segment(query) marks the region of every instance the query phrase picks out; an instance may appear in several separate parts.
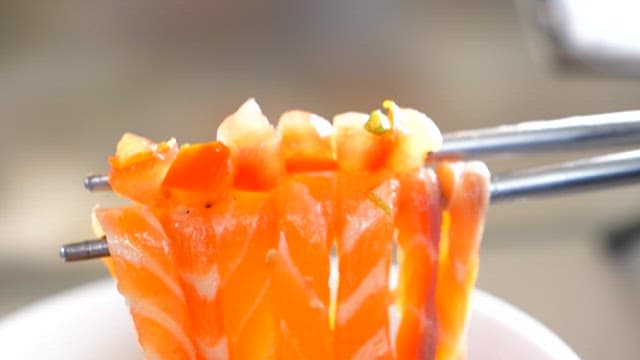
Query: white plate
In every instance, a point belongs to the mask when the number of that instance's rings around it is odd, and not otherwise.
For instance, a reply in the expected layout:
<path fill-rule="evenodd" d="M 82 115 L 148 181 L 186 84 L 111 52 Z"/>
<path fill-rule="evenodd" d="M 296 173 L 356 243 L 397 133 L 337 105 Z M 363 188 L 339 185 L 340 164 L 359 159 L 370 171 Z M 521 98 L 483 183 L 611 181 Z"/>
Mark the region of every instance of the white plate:
<path fill-rule="evenodd" d="M 46 299 L 6 317 L 0 321 L 0 359 L 110 359 L 141 359 L 142 355 L 138 347 L 133 327 L 123 300 L 117 292 L 113 280 L 105 279 Z M 564 342 L 548 329 L 521 311 L 489 294 L 475 290 L 469 334 L 469 360 L 482 359 L 498 360 L 503 359 L 537 360 L 554 359 L 571 360 L 579 358 Z"/>

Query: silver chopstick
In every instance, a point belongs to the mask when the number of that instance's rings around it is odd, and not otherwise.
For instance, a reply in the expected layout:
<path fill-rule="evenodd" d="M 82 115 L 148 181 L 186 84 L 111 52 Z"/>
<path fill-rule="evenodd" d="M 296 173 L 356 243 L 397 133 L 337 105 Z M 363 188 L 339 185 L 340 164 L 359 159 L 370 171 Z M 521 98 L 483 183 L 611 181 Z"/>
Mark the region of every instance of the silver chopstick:
<path fill-rule="evenodd" d="M 533 196 L 563 194 L 575 191 L 603 188 L 634 183 L 640 183 L 640 150 L 634 150 L 568 162 L 562 164 L 498 174 L 492 177 L 490 192 L 492 203 L 524 199 Z"/>
<path fill-rule="evenodd" d="M 435 158 L 466 158 L 509 153 L 544 152 L 551 151 L 577 149 L 596 146 L 600 147 L 620 145 L 640 144 L 640 111 L 625 111 L 592 115 L 568 117 L 562 119 L 533 121 L 482 129 L 470 130 L 444 134 L 443 148 L 431 156 Z"/>
<path fill-rule="evenodd" d="M 107 240 L 103 239 L 94 239 L 85 241 L 68 244 L 61 246 L 59 252 L 60 257 L 66 262 L 70 262 L 110 256 Z"/>
<path fill-rule="evenodd" d="M 97 191 L 110 191 L 111 187 L 109 183 L 108 175 L 101 175 L 89 175 L 84 178 L 83 182 L 84 188 L 92 192 Z"/>
<path fill-rule="evenodd" d="M 527 170 L 493 175 L 490 187 L 491 203 L 497 203 L 543 195 L 564 194 L 572 191 L 594 189 L 628 184 L 640 181 L 640 150 L 612 154 Z M 99 239 L 65 245 L 60 248 L 60 256 L 67 262 L 109 256 L 109 251 L 106 240 Z"/>

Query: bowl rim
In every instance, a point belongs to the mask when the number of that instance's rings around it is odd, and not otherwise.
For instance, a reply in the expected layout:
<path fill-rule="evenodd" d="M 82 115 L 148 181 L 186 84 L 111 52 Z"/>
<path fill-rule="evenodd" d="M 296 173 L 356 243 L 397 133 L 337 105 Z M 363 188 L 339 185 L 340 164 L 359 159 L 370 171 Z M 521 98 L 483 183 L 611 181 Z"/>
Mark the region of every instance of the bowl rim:
<path fill-rule="evenodd" d="M 125 301 L 117 291 L 114 279 L 110 278 L 96 280 L 42 299 L 34 303 L 25 306 L 0 318 L 0 355 L 12 355 L 15 359 L 16 354 L 30 349 L 20 349 L 20 345 L 28 344 L 28 340 L 22 339 L 32 337 L 41 338 L 49 336 L 51 331 L 57 330 L 65 320 L 65 315 L 72 311 L 78 316 L 104 306 L 115 309 L 119 303 L 125 310 Z M 556 334 L 540 322 L 516 307 L 494 295 L 479 289 L 474 289 L 471 308 L 472 316 L 470 327 L 470 339 L 479 334 L 474 334 L 474 317 L 485 317 L 516 336 L 527 340 L 534 347 L 548 354 L 548 359 L 579 359 L 576 353 Z M 115 321 L 120 321 L 121 331 L 128 332 L 131 339 L 135 339 L 135 334 L 128 312 L 123 311 L 120 318 Z M 42 318 L 53 318 L 52 325 L 42 324 Z M 136 347 L 138 342 L 132 342 Z"/>

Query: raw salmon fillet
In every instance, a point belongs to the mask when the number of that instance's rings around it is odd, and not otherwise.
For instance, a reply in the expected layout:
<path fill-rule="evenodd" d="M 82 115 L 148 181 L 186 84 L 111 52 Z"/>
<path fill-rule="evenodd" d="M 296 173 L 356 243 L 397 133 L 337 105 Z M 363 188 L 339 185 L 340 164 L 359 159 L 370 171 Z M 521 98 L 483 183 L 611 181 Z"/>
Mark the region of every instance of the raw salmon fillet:
<path fill-rule="evenodd" d="M 335 329 L 334 342 L 336 359 L 392 359 L 392 352 L 388 314 L 392 299 L 389 290 L 389 273 L 391 265 L 395 214 L 397 207 L 397 181 L 368 175 L 342 175 L 338 180 L 337 215 L 337 246 L 339 279 L 335 320 Z"/>
<path fill-rule="evenodd" d="M 97 232 L 106 236 L 111 256 L 106 262 L 129 306 L 146 359 L 193 359 L 197 360 L 252 359 L 428 359 L 449 360 L 464 358 L 464 338 L 472 292 L 478 272 L 478 252 L 488 200 L 489 172 L 482 163 L 449 162 L 423 167 L 430 151 L 437 151 L 443 139 L 432 121 L 422 113 L 385 101 L 381 111 L 337 114 L 331 123 L 318 115 L 298 110 L 284 113 L 275 129 L 269 122 L 253 98 L 221 122 L 217 141 L 179 146 L 175 140 L 158 143 L 133 134 L 125 133 L 111 159 L 110 183 L 115 193 L 134 202 L 130 207 L 94 210 Z"/>
<path fill-rule="evenodd" d="M 192 328 L 192 335 L 194 344 L 203 358 L 212 359 L 224 359 L 228 357 L 228 339 L 224 331 L 222 320 L 223 318 L 221 282 L 219 254 L 216 244 L 218 239 L 212 222 L 217 214 L 194 209 L 187 215 L 183 209 L 173 209 L 158 216 L 167 234 L 172 240 L 168 245 L 173 255 L 173 261 L 184 296 Z"/>
<path fill-rule="evenodd" d="M 436 307 L 438 323 L 438 338 L 436 359 L 445 360 L 461 358 L 465 349 L 463 341 L 470 308 L 471 296 L 478 272 L 479 256 L 479 248 L 484 225 L 484 218 L 489 202 L 489 171 L 482 162 L 458 163 L 441 163 L 437 170 L 442 186 L 446 204 L 444 208 L 442 234 L 438 275 L 436 286 Z"/>
<path fill-rule="evenodd" d="M 270 359 L 275 358 L 276 319 L 272 310 L 273 295 L 273 284 L 270 271 L 273 254 L 277 245 L 278 224 L 276 220 L 276 207 L 270 194 L 235 191 L 231 196 L 230 203 L 221 206 L 226 210 L 225 218 L 212 221 L 219 232 L 218 250 L 220 254 L 219 258 L 222 293 L 222 306 L 224 327 L 231 345 L 230 357 L 236 359 Z"/>
<path fill-rule="evenodd" d="M 192 329 L 192 337 L 200 358 L 211 359 L 227 359 L 229 354 L 229 340 L 224 330 L 220 268 L 223 255 L 219 250 L 220 235 L 216 227 L 227 214 L 226 198 L 221 196 L 220 190 L 229 182 L 229 152 L 222 144 L 213 142 L 197 145 L 183 146 L 176 156 L 162 183 L 163 201 L 164 205 L 154 207 L 155 214 L 170 239 L 168 246 L 173 257 L 172 261 L 179 277 L 179 282 L 184 294 Z M 186 174 L 199 174 L 196 176 L 183 176 Z"/>
<path fill-rule="evenodd" d="M 279 234 L 277 248 L 272 259 L 272 279 L 274 291 L 274 313 L 277 323 L 276 354 L 278 359 L 331 359 L 332 339 L 329 318 L 330 295 L 329 286 L 330 260 L 328 242 L 328 223 L 331 219 L 327 217 L 322 207 L 323 199 L 313 192 L 313 187 L 318 185 L 308 175 L 285 181 L 276 191 Z"/>
<path fill-rule="evenodd" d="M 396 359 L 433 359 L 435 355 L 438 330 L 435 299 L 441 229 L 441 216 L 442 200 L 438 179 L 433 169 L 420 169 L 404 174 L 400 179 L 399 209 L 397 219 L 398 237 L 399 281 L 396 297 L 397 307 L 402 312 L 396 339 Z"/>
<path fill-rule="evenodd" d="M 179 283 L 179 276 L 172 261 L 169 246 L 169 239 L 159 223 L 148 208 L 138 206 L 118 209 L 98 209 L 95 213 L 107 237 L 110 251 L 112 255 L 115 275 L 118 280 L 118 288 L 127 301 L 138 332 L 138 339 L 148 359 L 197 359 L 196 350 L 192 341 L 192 336 L 188 305 Z"/>

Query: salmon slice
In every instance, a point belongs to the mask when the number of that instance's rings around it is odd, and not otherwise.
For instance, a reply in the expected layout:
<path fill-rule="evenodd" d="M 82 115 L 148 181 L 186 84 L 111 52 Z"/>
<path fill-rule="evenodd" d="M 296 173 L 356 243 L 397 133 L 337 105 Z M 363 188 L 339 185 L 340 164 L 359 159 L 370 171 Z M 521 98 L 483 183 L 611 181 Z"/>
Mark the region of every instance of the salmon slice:
<path fill-rule="evenodd" d="M 221 209 L 217 208 L 179 208 L 168 210 L 158 216 L 171 240 L 169 245 L 174 257 L 174 265 L 179 276 L 179 282 L 185 296 L 189 317 L 191 321 L 193 341 L 198 351 L 199 358 L 210 360 L 227 359 L 229 355 L 228 340 L 224 332 L 221 287 L 221 281 L 218 262 L 219 253 L 216 247 L 216 234 L 213 222 Z"/>
<path fill-rule="evenodd" d="M 233 190 L 229 192 L 229 198 L 215 205 L 210 219 L 216 235 L 215 247 L 218 251 L 217 259 L 222 291 L 221 295 L 224 330 L 229 340 L 231 359 L 272 359 L 275 355 L 275 320 L 273 315 L 271 270 L 271 264 L 277 247 L 278 229 L 275 204 L 270 193 L 256 193 Z"/>
<path fill-rule="evenodd" d="M 323 206 L 325 199 L 315 197 L 310 188 L 318 184 L 309 178 L 322 175 L 288 178 L 276 191 L 279 225 L 279 240 L 277 252 L 273 259 L 272 278 L 274 290 L 274 312 L 277 322 L 276 354 L 278 359 L 330 359 L 332 350 L 331 341 L 331 332 L 328 313 L 330 300 L 329 286 L 330 258 L 328 243 L 328 223 L 332 220 L 326 216 Z"/>
<path fill-rule="evenodd" d="M 223 325 L 220 279 L 214 222 L 218 213 L 225 210 L 220 208 L 221 201 L 227 193 L 231 182 L 230 153 L 227 147 L 218 142 L 181 146 L 162 183 L 163 205 L 154 209 L 157 216 L 170 239 L 169 248 L 173 255 L 173 260 L 186 301 L 192 326 L 193 341 L 197 348 L 200 359 L 227 359 L 229 353 L 228 344 Z"/>
<path fill-rule="evenodd" d="M 464 358 L 464 336 L 470 308 L 470 299 L 477 276 L 479 259 L 479 248 L 484 226 L 484 220 L 489 201 L 489 171 L 482 162 L 457 162 L 455 163 L 442 163 L 436 168 L 446 203 L 444 212 L 436 295 L 436 307 L 438 322 L 438 337 L 436 359 L 441 360 Z"/>
<path fill-rule="evenodd" d="M 197 353 L 193 343 L 186 300 L 179 283 L 178 275 L 173 264 L 167 236 L 159 223 L 147 207 L 127 207 L 115 209 L 95 209 L 95 215 L 106 235 L 118 284 L 118 288 L 128 303 L 136 328 L 139 342 L 147 359 L 197 359 Z"/>
<path fill-rule="evenodd" d="M 388 283 L 391 262 L 395 215 L 397 208 L 397 182 L 384 175 L 377 175 L 364 174 L 340 174 L 338 179 L 337 208 L 337 250 L 340 276 L 338 290 L 334 334 L 334 346 L 337 359 L 392 359 L 392 347 L 389 331 L 388 311 L 391 301 Z"/>
<path fill-rule="evenodd" d="M 398 260 L 399 268 L 396 306 L 400 314 L 400 322 L 396 338 L 396 359 L 435 359 L 437 329 L 435 301 L 436 283 L 438 269 L 438 253 L 441 224 L 441 194 L 438 181 L 434 171 L 430 169 L 421 169 L 400 176 L 399 208 L 396 222 L 398 231 Z"/>

